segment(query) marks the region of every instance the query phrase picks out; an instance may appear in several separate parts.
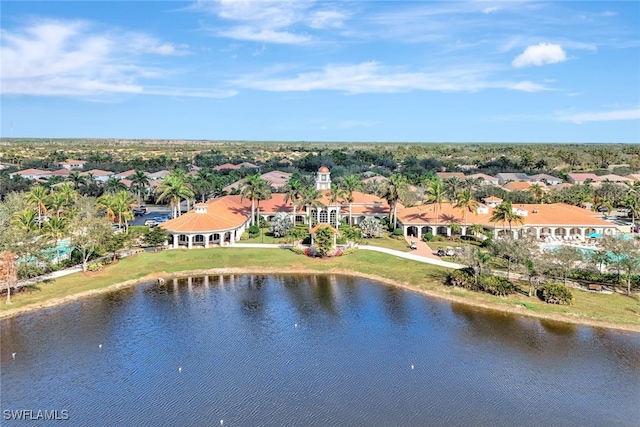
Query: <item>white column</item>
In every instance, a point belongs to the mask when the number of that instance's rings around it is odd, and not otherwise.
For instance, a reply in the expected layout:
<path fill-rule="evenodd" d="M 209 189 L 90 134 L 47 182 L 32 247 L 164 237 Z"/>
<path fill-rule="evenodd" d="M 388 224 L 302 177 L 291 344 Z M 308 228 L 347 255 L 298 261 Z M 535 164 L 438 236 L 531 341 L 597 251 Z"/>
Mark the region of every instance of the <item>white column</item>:
<path fill-rule="evenodd" d="M 211 235 L 212 234 L 205 234 L 203 235 L 204 239 L 204 248 L 208 248 L 209 246 L 209 239 Z"/>
<path fill-rule="evenodd" d="M 179 242 L 179 234 L 172 234 L 173 236 L 173 249 L 178 248 Z"/>
<path fill-rule="evenodd" d="M 467 227 L 466 226 L 462 226 L 461 229 L 461 236 L 466 236 Z"/>
<path fill-rule="evenodd" d="M 536 239 L 540 240 L 541 231 L 541 227 L 535 227 L 536 233 Z"/>
<path fill-rule="evenodd" d="M 581 240 L 584 241 L 586 240 L 586 228 L 580 228 L 581 234 Z"/>
<path fill-rule="evenodd" d="M 235 244 L 235 233 L 236 232 L 232 231 L 230 233 L 230 243 L 231 245 Z"/>
<path fill-rule="evenodd" d="M 417 226 L 416 225 L 417 233 L 417 239 L 420 240 L 421 240 L 421 227 Z"/>
<path fill-rule="evenodd" d="M 403 226 L 403 231 L 404 237 L 407 237 L 408 235 L 408 226 Z"/>
<path fill-rule="evenodd" d="M 447 237 L 450 237 L 451 235 L 451 227 L 446 227 L 446 233 Z"/>
<path fill-rule="evenodd" d="M 193 243 L 193 235 L 189 234 L 187 235 L 188 243 L 188 249 L 192 249 Z"/>
<path fill-rule="evenodd" d="M 552 237 L 556 237 L 556 232 L 555 234 L 556 228 L 557 227 L 550 227 L 550 233 Z"/>

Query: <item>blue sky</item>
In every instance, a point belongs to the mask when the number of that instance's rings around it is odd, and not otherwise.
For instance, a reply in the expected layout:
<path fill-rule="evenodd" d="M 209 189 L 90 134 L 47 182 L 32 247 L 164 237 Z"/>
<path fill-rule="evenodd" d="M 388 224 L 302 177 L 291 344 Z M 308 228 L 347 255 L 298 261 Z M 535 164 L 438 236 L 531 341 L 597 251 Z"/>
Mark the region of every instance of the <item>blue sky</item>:
<path fill-rule="evenodd" d="M 431 1 L 209 1 L 183 2 L 1 1 L 1 136 L 6 137 L 74 137 L 315 141 L 462 142 L 612 142 L 640 143 L 640 2 Z"/>

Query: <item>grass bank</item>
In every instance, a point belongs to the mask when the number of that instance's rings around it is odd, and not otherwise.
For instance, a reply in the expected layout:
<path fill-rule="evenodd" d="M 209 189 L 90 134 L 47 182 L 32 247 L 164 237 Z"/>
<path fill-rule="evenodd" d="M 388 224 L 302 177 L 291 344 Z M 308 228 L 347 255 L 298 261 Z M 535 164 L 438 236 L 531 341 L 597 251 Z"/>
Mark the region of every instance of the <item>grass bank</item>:
<path fill-rule="evenodd" d="M 245 271 L 265 273 L 287 272 L 350 273 L 381 280 L 387 283 L 402 286 L 434 296 L 469 305 L 561 321 L 630 330 L 640 332 L 640 301 L 617 294 L 609 295 L 574 291 L 574 304 L 570 306 L 559 306 L 546 304 L 536 298 L 529 298 L 523 295 L 514 295 L 504 298 L 443 286 L 447 269 L 370 251 L 359 251 L 350 255 L 332 259 L 313 259 L 281 249 L 225 248 L 195 250 L 173 250 L 156 253 L 143 253 L 120 261 L 97 273 L 78 273 L 40 284 L 34 290 L 13 296 L 13 304 L 7 305 L 5 301 L 0 302 L 0 316 L 4 317 L 44 306 L 75 299 L 77 295 L 100 292 L 118 286 L 128 286 L 162 277 L 193 271 L 200 272 L 219 269 L 218 273 L 232 269 L 237 272 Z"/>

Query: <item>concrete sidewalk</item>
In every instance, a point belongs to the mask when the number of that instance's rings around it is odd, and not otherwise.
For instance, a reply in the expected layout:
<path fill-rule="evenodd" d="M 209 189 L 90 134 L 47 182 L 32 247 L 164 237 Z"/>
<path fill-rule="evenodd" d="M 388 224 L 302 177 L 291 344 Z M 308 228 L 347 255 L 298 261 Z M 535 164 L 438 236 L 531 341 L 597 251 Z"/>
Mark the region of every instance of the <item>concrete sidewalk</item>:
<path fill-rule="evenodd" d="M 415 253 L 403 252 L 391 249 L 376 246 L 362 245 L 356 246 L 362 250 L 367 250 L 380 252 L 401 258 L 448 268 L 457 269 L 465 267 L 459 264 L 443 261 L 433 255 L 431 249 L 423 242 L 418 242 L 422 244 L 422 253 Z M 273 249 L 282 248 L 290 248 L 291 245 L 270 244 L 248 243 L 236 243 L 225 247 L 236 247 Z"/>

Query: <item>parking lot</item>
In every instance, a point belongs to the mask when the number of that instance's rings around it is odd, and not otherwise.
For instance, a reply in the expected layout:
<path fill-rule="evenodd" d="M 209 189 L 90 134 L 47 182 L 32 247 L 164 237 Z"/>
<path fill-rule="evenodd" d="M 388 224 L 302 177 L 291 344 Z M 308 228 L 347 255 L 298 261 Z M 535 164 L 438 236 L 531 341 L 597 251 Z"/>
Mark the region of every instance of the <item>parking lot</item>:
<path fill-rule="evenodd" d="M 138 226 L 138 225 L 142 226 L 146 220 L 156 217 L 164 215 L 171 215 L 172 211 L 171 208 L 164 205 L 146 205 L 147 209 L 147 213 L 142 216 L 136 216 L 130 223 L 131 226 Z"/>

